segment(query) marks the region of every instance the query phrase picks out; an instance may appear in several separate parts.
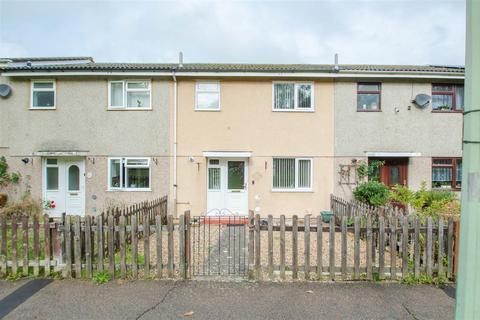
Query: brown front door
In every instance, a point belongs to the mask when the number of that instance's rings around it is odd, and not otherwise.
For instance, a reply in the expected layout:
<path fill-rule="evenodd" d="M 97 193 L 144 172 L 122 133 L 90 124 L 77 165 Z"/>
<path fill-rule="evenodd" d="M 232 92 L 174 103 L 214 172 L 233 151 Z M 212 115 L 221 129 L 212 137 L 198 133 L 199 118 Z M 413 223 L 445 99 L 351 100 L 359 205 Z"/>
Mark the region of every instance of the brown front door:
<path fill-rule="evenodd" d="M 388 186 L 401 185 L 407 185 L 408 169 L 408 158 L 369 158 L 369 162 L 376 160 L 384 161 L 384 165 L 379 168 L 379 181 Z"/>

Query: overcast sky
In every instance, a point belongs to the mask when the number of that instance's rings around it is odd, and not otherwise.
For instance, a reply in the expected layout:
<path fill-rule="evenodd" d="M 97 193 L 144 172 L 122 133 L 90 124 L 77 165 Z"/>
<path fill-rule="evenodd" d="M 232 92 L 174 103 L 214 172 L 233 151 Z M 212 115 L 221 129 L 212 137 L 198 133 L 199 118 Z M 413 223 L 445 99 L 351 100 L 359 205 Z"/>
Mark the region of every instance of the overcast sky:
<path fill-rule="evenodd" d="M 332 63 L 335 51 L 339 53 L 341 63 L 404 64 L 431 64 L 464 65 L 465 25 L 465 0 L 341 1 L 244 1 L 238 2 L 177 1 L 173 2 L 157 1 L 142 2 L 138 1 L 10 1 L 0 0 L 0 57 L 39 56 L 63 56 L 84 55 L 93 56 L 97 62 L 177 62 L 178 51 L 184 51 L 185 62 L 310 63 Z"/>

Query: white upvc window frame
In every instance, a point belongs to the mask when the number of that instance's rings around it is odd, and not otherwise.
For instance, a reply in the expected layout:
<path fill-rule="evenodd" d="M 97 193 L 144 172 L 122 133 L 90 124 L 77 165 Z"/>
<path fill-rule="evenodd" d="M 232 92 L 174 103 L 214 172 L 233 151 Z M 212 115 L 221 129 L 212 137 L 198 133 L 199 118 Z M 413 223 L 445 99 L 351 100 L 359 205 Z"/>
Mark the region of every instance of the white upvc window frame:
<path fill-rule="evenodd" d="M 313 158 L 307 157 L 284 157 L 278 156 L 280 157 L 273 157 L 272 162 L 272 192 L 313 192 L 313 177 L 314 173 Z M 278 188 L 274 186 L 274 176 L 273 165 L 274 159 L 295 159 L 295 188 Z M 310 162 L 310 188 L 301 188 L 297 185 L 299 185 L 299 161 L 303 161 L 301 160 L 305 160 Z"/>
<path fill-rule="evenodd" d="M 315 86 L 313 81 L 272 81 L 272 111 L 277 112 L 315 112 Z M 275 108 L 275 84 L 294 84 L 294 109 L 279 109 Z M 311 101 L 310 108 L 298 108 L 298 92 L 297 88 L 301 85 L 310 85 L 311 89 Z"/>
<path fill-rule="evenodd" d="M 108 191 L 151 191 L 152 176 L 151 171 L 151 157 L 108 157 L 108 182 L 107 180 Z M 149 168 L 149 188 L 131 188 L 127 187 L 128 183 L 128 174 L 126 174 L 129 168 Z M 120 187 L 112 187 L 111 182 L 111 166 L 112 160 L 120 160 Z M 147 160 L 147 165 L 128 165 L 128 160 Z"/>
<path fill-rule="evenodd" d="M 55 110 L 56 108 L 56 80 L 54 79 L 36 79 L 31 81 L 30 106 L 30 110 Z M 54 97 L 53 102 L 53 106 L 35 106 L 33 105 L 34 97 L 34 92 L 53 92 Z M 52 88 L 34 88 L 35 83 L 50 83 L 54 84 Z"/>
<path fill-rule="evenodd" d="M 195 111 L 220 111 L 221 109 L 221 82 L 218 80 L 196 80 L 195 85 Z M 217 93 L 218 95 L 218 107 L 213 109 L 207 108 L 200 108 L 198 105 L 198 96 L 199 92 L 202 93 Z M 207 91 L 199 90 L 199 85 L 202 84 L 214 84 L 218 85 L 218 91 Z"/>
<path fill-rule="evenodd" d="M 150 79 L 126 79 L 122 80 L 108 80 L 108 110 L 127 110 L 131 111 L 140 110 L 152 110 L 152 84 Z M 149 106 L 140 108 L 136 107 L 128 107 L 127 98 L 129 92 L 144 92 L 148 90 L 149 96 Z M 113 83 L 122 83 L 122 106 L 112 106 L 112 100 L 111 93 Z M 128 83 L 133 83 L 136 82 L 148 82 L 148 89 L 128 89 Z"/>

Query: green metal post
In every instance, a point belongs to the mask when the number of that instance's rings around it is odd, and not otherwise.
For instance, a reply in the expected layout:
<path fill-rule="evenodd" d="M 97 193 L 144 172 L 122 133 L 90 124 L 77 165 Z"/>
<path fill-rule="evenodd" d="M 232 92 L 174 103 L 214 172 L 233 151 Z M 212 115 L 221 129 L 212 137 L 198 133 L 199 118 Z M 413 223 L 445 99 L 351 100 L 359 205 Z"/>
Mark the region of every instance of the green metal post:
<path fill-rule="evenodd" d="M 480 110 L 480 0 L 467 0 L 466 66 L 465 77 L 465 100 L 464 123 L 462 201 L 460 231 L 460 241 L 459 260 L 457 278 L 456 311 L 456 319 L 480 319 Z"/>

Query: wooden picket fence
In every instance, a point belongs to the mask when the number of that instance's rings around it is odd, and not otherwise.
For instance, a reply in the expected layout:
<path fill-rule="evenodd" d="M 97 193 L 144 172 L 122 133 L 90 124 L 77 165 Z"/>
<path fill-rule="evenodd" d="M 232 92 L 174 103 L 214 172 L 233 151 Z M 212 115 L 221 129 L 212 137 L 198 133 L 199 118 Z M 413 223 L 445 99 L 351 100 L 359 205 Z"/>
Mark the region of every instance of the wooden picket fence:
<path fill-rule="evenodd" d="M 108 271 L 112 277 L 127 277 L 127 263 L 129 275 L 136 278 L 140 270 L 143 277 L 150 277 L 150 238 L 154 232 L 160 230 L 157 234 L 157 262 L 160 267 L 155 273 L 161 277 L 165 268 L 169 277 L 174 277 L 179 264 L 174 265 L 174 257 L 179 258 L 174 252 L 174 238 L 178 239 L 174 232 L 179 230 L 174 224 L 173 216 L 167 216 L 167 197 L 159 199 L 134 205 L 130 207 L 112 209 L 96 217 L 64 216 L 56 220 L 47 215 L 39 216 L 15 215 L 11 217 L 0 217 L 0 275 L 16 275 L 20 273 L 24 276 L 31 274 L 49 276 L 53 272 L 60 272 L 65 276 L 92 277 L 95 272 Z M 143 251 L 142 257 L 138 254 L 139 246 Z M 162 248 L 164 241 L 166 249 L 164 254 Z M 163 264 L 164 255 L 169 260 Z M 142 245 L 138 244 L 143 238 Z"/>
<path fill-rule="evenodd" d="M 346 200 L 342 198 L 335 196 L 331 193 L 330 200 L 330 209 L 335 215 L 338 223 L 342 216 L 346 216 L 348 218 L 352 218 L 356 216 L 365 216 L 369 215 L 375 218 L 381 215 L 387 217 L 395 216 L 398 217 L 410 214 L 415 214 L 415 212 L 410 212 L 407 208 L 403 208 L 389 204 L 382 206 L 371 206 L 365 203 L 359 201 L 353 200 Z"/>
<path fill-rule="evenodd" d="M 458 223 L 451 217 L 446 220 L 441 218 L 434 222 L 431 217 L 423 221 L 417 216 L 380 216 L 374 221 L 374 216 L 370 215 L 355 215 L 351 224 L 347 224 L 348 215 L 342 216 L 338 226 L 333 218 L 327 223 L 323 221 L 321 215 L 314 217 L 307 215 L 301 220 L 295 215 L 291 220 L 282 215 L 279 219 L 275 219 L 270 215 L 265 219 L 251 212 L 249 217 L 250 221 L 249 238 L 249 254 L 250 276 L 257 279 L 274 279 L 278 277 L 283 280 L 289 276 L 292 280 L 299 279 L 300 274 L 303 279 L 312 279 L 375 280 L 387 279 L 396 280 L 412 275 L 417 278 L 422 274 L 432 277 L 454 278 L 456 270 L 455 265 L 458 249 Z M 312 243 L 316 249 L 312 250 Z"/>
<path fill-rule="evenodd" d="M 246 250 L 248 257 L 248 276 L 254 279 L 307 280 L 327 279 L 360 280 L 398 280 L 411 276 L 423 276 L 455 279 L 459 223 L 452 218 L 427 219 L 423 221 L 416 215 L 395 215 L 387 216 L 370 214 L 353 216 L 341 215 L 338 225 L 336 219 L 324 222 L 321 215 L 288 218 L 283 215 L 278 218 L 271 216 L 263 217 L 250 211 L 247 225 L 233 224 L 234 228 L 248 228 L 248 240 L 240 250 Z M 64 221 L 54 221 L 48 216 L 14 216 L 8 219 L 0 216 L 0 274 L 7 276 L 25 275 L 50 276 L 53 272 L 60 273 L 65 277 L 92 278 L 98 272 L 108 273 L 111 278 L 191 278 L 192 266 L 195 262 L 195 243 L 205 242 L 201 237 L 199 221 L 191 219 L 188 211 L 176 218 L 169 214 L 164 222 L 164 212 L 158 206 L 144 205 L 142 210 L 132 211 L 128 214 L 107 214 L 96 218 L 90 217 L 66 216 Z M 229 233 L 227 237 L 219 234 L 217 238 L 227 242 L 231 237 Z M 217 229 L 229 232 L 230 226 Z"/>

